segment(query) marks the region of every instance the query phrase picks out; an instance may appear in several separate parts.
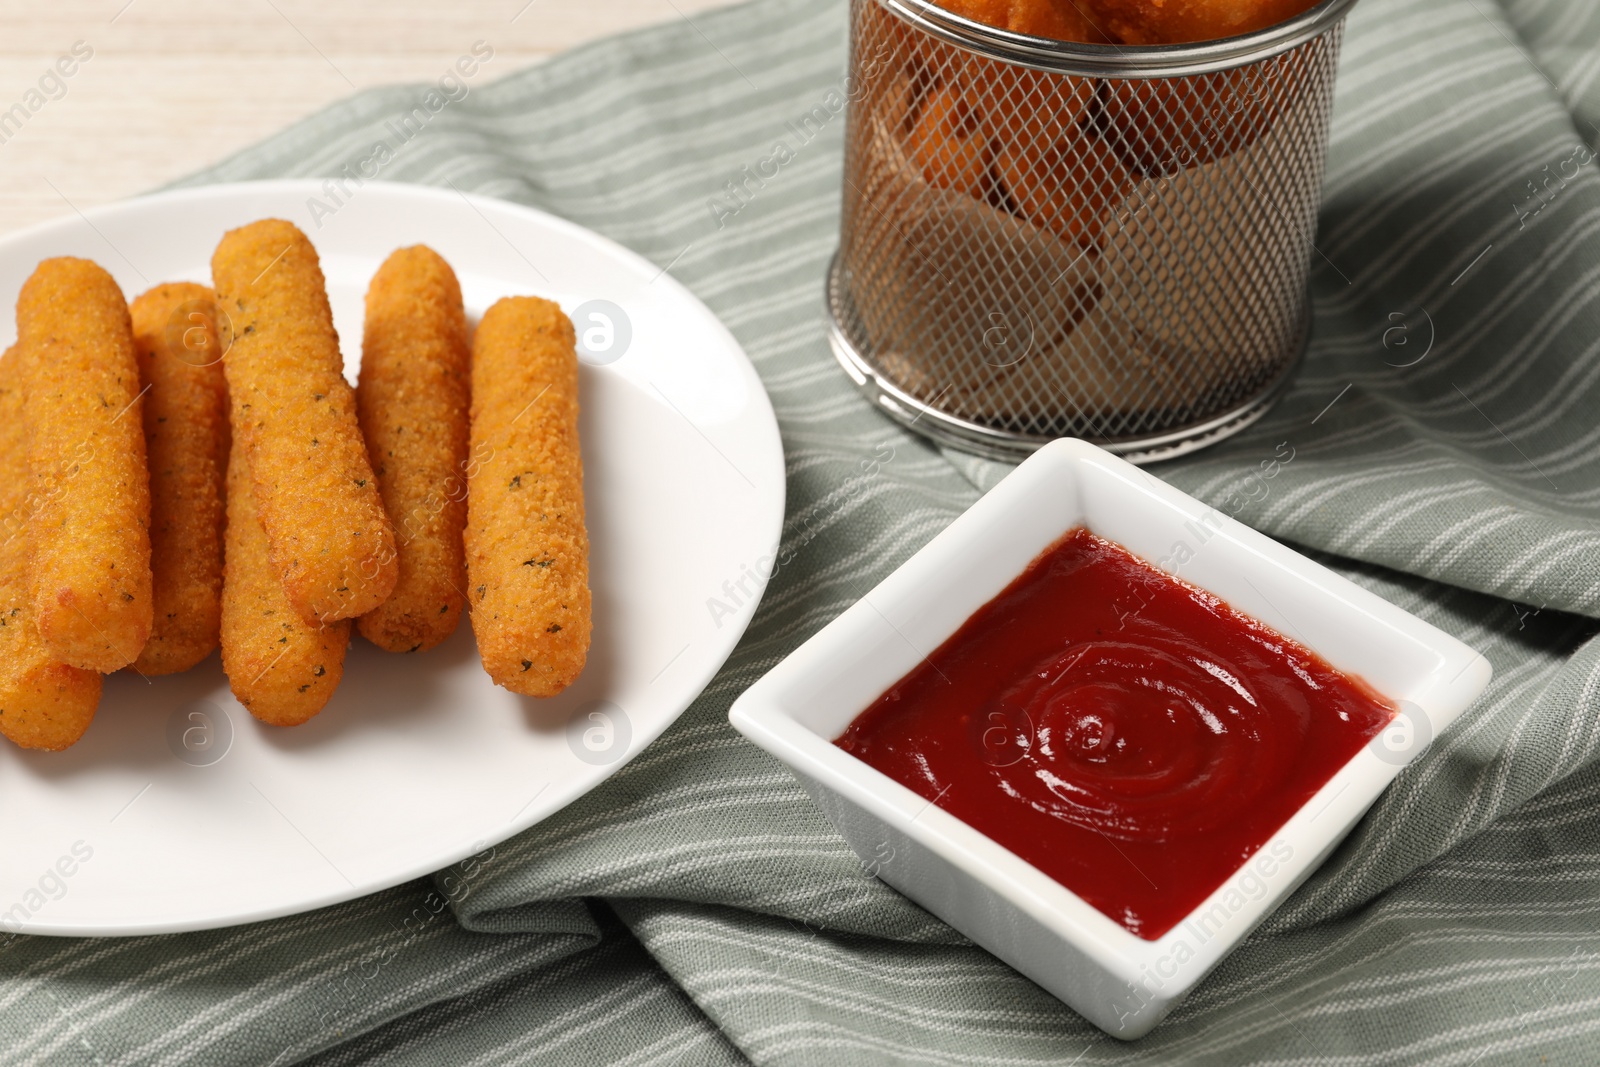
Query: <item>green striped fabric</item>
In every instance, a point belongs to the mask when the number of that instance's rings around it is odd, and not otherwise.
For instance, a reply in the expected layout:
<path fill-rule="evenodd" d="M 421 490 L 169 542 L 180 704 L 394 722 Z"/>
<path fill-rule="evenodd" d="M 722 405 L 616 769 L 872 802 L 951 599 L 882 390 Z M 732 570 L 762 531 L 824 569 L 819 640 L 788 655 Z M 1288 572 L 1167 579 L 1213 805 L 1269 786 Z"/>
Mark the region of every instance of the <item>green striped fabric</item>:
<path fill-rule="evenodd" d="M 22 1064 L 936 1064 L 1460 1065 L 1600 1063 L 1600 614 L 1600 171 L 1600 5 L 1582 0 L 1363 0 L 1349 20 L 1315 271 L 1315 343 L 1291 394 L 1251 432 L 1157 473 L 1250 524 L 1305 547 L 1346 575 L 1484 650 L 1497 672 L 1490 693 L 1398 780 L 1329 862 L 1146 1040 L 1119 1044 L 868 875 L 783 768 L 742 741 L 725 723 L 732 698 L 968 507 L 1005 468 L 937 450 L 893 427 L 859 399 L 826 350 L 821 312 L 822 272 L 836 240 L 843 120 L 801 144 L 787 124 L 817 105 L 843 75 L 845 12 L 840 0 L 762 0 L 599 44 L 477 89 L 444 109 L 382 169 L 386 179 L 455 186 L 545 208 L 610 235 L 670 269 L 724 319 L 754 359 L 778 414 L 787 455 L 786 557 L 742 645 L 679 723 L 593 795 L 456 871 L 454 902 L 427 880 L 307 915 L 218 932 L 125 940 L 13 939 L 0 948 L 0 1062 Z M 331 175 L 364 159 L 425 90 L 397 88 L 362 93 L 189 181 Z M 794 156 L 733 213 L 713 208 L 726 183 L 782 142 Z"/>

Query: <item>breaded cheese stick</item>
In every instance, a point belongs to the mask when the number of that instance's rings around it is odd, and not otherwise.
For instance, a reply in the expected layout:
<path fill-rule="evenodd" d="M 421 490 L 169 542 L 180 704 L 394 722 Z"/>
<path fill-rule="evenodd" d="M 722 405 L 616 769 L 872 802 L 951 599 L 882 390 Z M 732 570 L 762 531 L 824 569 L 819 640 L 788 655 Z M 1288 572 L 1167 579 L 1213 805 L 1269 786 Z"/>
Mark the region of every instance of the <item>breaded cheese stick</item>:
<path fill-rule="evenodd" d="M 470 359 L 467 327 L 459 283 L 447 262 L 430 248 L 416 246 L 395 251 L 375 274 L 366 296 L 363 350 L 356 396 L 359 421 L 386 510 L 395 529 L 399 576 L 391 597 L 358 621 L 359 632 L 379 647 L 396 652 L 424 651 L 441 643 L 457 627 L 465 599 L 463 534 L 466 518 Z"/>
<path fill-rule="evenodd" d="M 273 561 L 291 604 L 307 624 L 356 617 L 374 609 L 391 593 L 398 575 L 393 531 L 384 509 L 357 422 L 353 391 L 343 377 L 340 351 L 317 254 L 306 236 L 289 222 L 267 219 L 227 233 L 213 255 L 212 268 L 219 309 L 231 318 L 234 340 L 224 365 L 231 403 L 233 436 L 247 450 L 260 516 Z"/>
<path fill-rule="evenodd" d="M 573 325 L 556 304 L 539 298 L 517 297 L 498 300 L 484 315 L 475 335 L 472 362 L 471 445 L 474 462 L 482 461 L 469 485 L 466 543 L 471 621 L 485 669 L 497 684 L 523 695 L 552 696 L 577 678 L 584 665 L 591 635 L 591 604 L 578 429 L 578 368 Z"/>
<path fill-rule="evenodd" d="M 259 720 L 275 726 L 298 726 L 321 711 L 340 682 L 351 625 L 348 619 L 309 625 L 290 604 L 271 558 L 267 537 L 260 523 L 246 448 L 235 438 L 227 471 L 227 516 L 220 640 L 222 664 L 235 698 Z"/>
<path fill-rule="evenodd" d="M 192 283 L 159 284 L 136 299 L 130 307 L 136 353 L 144 388 L 143 424 L 150 477 L 151 511 L 150 535 L 154 617 L 149 641 L 133 664 L 141 674 L 154 675 L 181 672 L 199 663 L 217 647 L 219 639 L 225 475 L 229 434 L 226 391 L 213 295 L 207 287 Z"/>
<path fill-rule="evenodd" d="M 77 741 L 91 722 L 101 695 L 101 674 L 61 664 L 46 649 L 34 624 L 27 580 L 27 529 L 24 523 L 8 522 L 0 533 L 0 732 L 22 747 L 61 751 Z M 0 515 L 11 517 L 26 508 L 29 491 L 20 356 L 15 346 L 0 359 Z"/>
<path fill-rule="evenodd" d="M 54 657 L 72 666 L 108 673 L 132 663 L 147 642 L 152 623 L 148 477 L 139 401 L 141 388 L 126 299 L 110 274 L 89 260 L 63 257 L 43 261 L 22 288 L 17 307 L 19 341 L 25 361 L 25 416 L 28 423 L 30 468 L 35 498 L 30 525 L 30 589 L 39 634 Z"/>

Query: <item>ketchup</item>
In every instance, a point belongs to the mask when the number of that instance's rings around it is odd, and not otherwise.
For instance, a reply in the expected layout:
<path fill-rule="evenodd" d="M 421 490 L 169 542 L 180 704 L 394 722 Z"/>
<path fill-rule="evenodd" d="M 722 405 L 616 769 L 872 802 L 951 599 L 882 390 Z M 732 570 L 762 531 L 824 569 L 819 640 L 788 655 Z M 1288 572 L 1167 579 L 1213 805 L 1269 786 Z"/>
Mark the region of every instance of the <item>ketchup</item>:
<path fill-rule="evenodd" d="M 1076 528 L 1036 558 L 1020 576 L 852 722 L 835 743 L 1007 848 L 1140 937 L 1158 940 L 1244 865 L 1299 808 L 1390 721 L 1396 710 L 1364 683 L 1331 667 L 1312 652 L 1205 592 L 1164 574 L 1114 543 Z"/>

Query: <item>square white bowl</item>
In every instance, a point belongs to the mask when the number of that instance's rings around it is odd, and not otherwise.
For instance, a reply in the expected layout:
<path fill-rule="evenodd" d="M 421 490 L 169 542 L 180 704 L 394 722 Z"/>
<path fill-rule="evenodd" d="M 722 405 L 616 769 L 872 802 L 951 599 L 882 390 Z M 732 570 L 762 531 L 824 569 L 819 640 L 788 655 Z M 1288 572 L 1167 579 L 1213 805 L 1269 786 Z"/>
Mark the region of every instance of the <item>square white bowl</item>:
<path fill-rule="evenodd" d="M 1023 973 L 1113 1036 L 1130 1040 L 1146 1033 L 1324 860 L 1395 776 L 1482 693 L 1492 675 L 1487 659 L 1454 638 L 1271 539 L 1089 443 L 1061 439 L 1039 450 L 884 581 L 781 662 L 734 703 L 729 720 L 746 737 L 788 765 L 870 871 Z M 833 744 L 855 718 L 1012 581 L 1048 546 L 1080 525 L 1295 639 L 1338 669 L 1360 677 L 1401 708 L 1400 716 L 1335 774 L 1246 864 L 1158 941 L 1140 938 L 992 839 Z"/>

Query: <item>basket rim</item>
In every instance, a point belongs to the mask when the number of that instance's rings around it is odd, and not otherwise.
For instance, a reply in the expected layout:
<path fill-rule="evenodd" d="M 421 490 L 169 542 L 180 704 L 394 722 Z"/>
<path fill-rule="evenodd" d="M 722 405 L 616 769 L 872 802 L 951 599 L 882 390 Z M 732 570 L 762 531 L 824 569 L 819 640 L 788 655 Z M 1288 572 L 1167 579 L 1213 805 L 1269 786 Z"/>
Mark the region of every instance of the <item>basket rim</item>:
<path fill-rule="evenodd" d="M 1041 38 L 993 27 L 947 11 L 932 0 L 862 0 L 876 5 L 919 30 L 984 57 L 1054 73 L 1093 77 L 1136 78 L 1179 77 L 1213 73 L 1245 66 L 1287 52 L 1319 37 L 1339 25 L 1357 0 L 1324 0 L 1300 14 L 1262 30 L 1217 40 L 1171 45 L 1100 45 Z"/>

